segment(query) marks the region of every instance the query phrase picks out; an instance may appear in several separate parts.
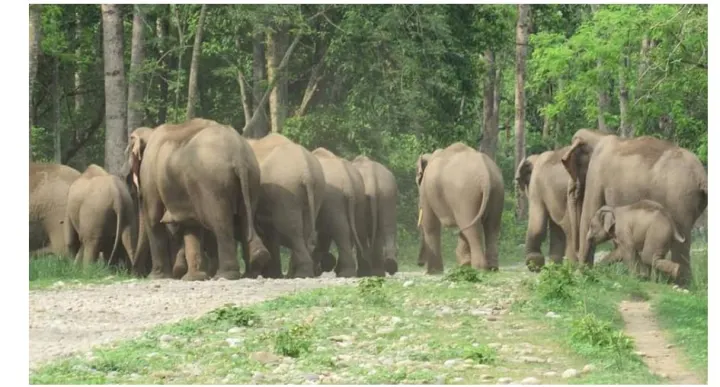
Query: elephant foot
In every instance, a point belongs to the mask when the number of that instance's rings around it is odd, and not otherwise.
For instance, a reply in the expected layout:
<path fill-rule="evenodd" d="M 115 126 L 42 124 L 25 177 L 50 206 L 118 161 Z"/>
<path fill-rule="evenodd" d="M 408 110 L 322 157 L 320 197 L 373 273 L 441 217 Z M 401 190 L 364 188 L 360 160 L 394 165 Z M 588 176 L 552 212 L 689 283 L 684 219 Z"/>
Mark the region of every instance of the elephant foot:
<path fill-rule="evenodd" d="M 315 271 L 313 262 L 303 262 L 296 265 L 295 269 L 292 276 L 288 276 L 288 278 L 311 278 L 315 276 Z"/>
<path fill-rule="evenodd" d="M 320 263 L 320 267 L 323 272 L 330 272 L 335 268 L 337 261 L 336 257 L 332 253 L 328 252 L 316 252 L 312 254 L 314 260 Z"/>
<path fill-rule="evenodd" d="M 182 278 L 183 281 L 204 281 L 209 279 L 210 278 L 207 274 L 207 273 L 200 271 L 196 271 L 192 272 L 193 271 L 186 273 Z"/>
<path fill-rule="evenodd" d="M 240 274 L 239 270 L 231 270 L 227 271 L 220 271 L 216 273 L 213 277 L 214 280 L 222 279 L 229 280 L 237 280 L 241 278 L 241 274 Z"/>
<path fill-rule="evenodd" d="M 189 267 L 185 266 L 174 266 L 173 269 L 173 278 L 178 279 L 182 278 L 187 272 Z"/>
<path fill-rule="evenodd" d="M 428 268 L 426 272 L 426 275 L 441 275 L 444 273 L 444 269 L 442 268 Z"/>
<path fill-rule="evenodd" d="M 385 277 L 386 275 L 386 273 L 384 269 L 379 269 L 381 270 L 373 270 L 371 276 L 376 277 Z"/>
<path fill-rule="evenodd" d="M 262 273 L 262 277 L 268 279 L 280 279 L 284 278 L 284 276 L 281 270 L 269 270 L 269 271 Z"/>
<path fill-rule="evenodd" d="M 385 259 L 384 264 L 385 270 L 388 274 L 393 275 L 398 272 L 398 266 L 397 262 L 393 259 Z"/>
<path fill-rule="evenodd" d="M 267 249 L 263 248 L 257 248 L 251 253 L 250 257 L 250 265 L 254 267 L 260 268 L 264 268 L 271 260 L 271 255 Z"/>
<path fill-rule="evenodd" d="M 545 257 L 541 254 L 535 253 L 531 253 L 526 256 L 526 265 L 530 272 L 538 272 L 544 267 L 545 263 Z"/>
<path fill-rule="evenodd" d="M 356 277 L 357 274 L 355 269 L 345 269 L 336 272 L 336 277 L 341 278 L 347 278 Z"/>

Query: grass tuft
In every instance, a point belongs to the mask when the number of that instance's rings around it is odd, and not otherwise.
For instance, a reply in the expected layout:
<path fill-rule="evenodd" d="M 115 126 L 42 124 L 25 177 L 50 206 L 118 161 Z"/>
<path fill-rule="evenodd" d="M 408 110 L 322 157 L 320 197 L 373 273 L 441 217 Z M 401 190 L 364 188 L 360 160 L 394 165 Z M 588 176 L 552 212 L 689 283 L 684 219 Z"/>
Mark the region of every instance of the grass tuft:
<path fill-rule="evenodd" d="M 61 256 L 53 255 L 44 255 L 40 256 L 31 257 L 29 263 L 29 273 L 30 289 L 47 287 L 59 282 L 92 283 L 98 283 L 130 279 L 131 277 L 124 268 L 115 268 L 107 266 L 104 262 L 99 261 L 85 267 L 75 264 L 73 259 Z"/>
<path fill-rule="evenodd" d="M 290 357 L 296 358 L 309 351 L 312 343 L 312 339 L 313 327 L 307 324 L 299 324 L 291 326 L 290 328 L 284 328 L 277 332 L 274 339 L 274 349 L 277 354 Z"/>
<path fill-rule="evenodd" d="M 443 280 L 452 282 L 456 282 L 477 283 L 483 282 L 484 278 L 484 274 L 478 270 L 470 266 L 463 265 L 452 268 L 443 278 Z"/>

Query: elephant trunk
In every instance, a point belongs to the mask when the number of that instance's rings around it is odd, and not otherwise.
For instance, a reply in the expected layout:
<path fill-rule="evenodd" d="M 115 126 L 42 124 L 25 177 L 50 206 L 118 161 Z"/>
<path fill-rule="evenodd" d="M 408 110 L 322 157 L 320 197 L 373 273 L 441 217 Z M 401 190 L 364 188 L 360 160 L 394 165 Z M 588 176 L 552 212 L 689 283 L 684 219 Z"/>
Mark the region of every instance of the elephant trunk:
<path fill-rule="evenodd" d="M 110 255 L 107 259 L 108 265 L 113 264 L 119 242 L 121 238 L 122 230 L 123 218 L 124 220 L 123 202 L 121 192 L 118 187 L 113 185 L 112 189 L 113 197 L 113 209 L 116 215 L 116 223 L 115 238 L 112 251 Z"/>

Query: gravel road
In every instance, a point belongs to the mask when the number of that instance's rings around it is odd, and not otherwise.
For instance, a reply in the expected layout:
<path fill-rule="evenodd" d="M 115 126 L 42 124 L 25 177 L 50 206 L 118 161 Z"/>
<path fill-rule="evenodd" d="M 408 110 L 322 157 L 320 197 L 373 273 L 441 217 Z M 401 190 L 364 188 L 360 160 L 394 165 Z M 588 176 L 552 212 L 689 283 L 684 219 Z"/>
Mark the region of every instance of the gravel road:
<path fill-rule="evenodd" d="M 52 359 L 90 350 L 94 346 L 121 339 L 128 339 L 138 336 L 144 331 L 158 324 L 173 322 L 189 317 L 199 316 L 227 303 L 232 303 L 245 305 L 263 301 L 299 291 L 351 283 L 358 279 L 335 278 L 333 274 L 326 273 L 321 278 L 287 280 L 243 279 L 236 281 L 220 281 L 188 282 L 173 280 L 141 281 L 128 281 L 107 285 L 82 285 L 30 291 L 29 302 L 30 367 L 34 368 L 43 363 Z"/>

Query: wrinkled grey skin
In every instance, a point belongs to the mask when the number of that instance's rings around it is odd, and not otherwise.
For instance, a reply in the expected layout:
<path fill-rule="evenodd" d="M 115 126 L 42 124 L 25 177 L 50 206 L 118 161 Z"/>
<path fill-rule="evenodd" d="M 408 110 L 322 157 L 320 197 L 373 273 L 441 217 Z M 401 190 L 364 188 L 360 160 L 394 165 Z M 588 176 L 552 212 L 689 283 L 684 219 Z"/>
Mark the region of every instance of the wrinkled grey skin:
<path fill-rule="evenodd" d="M 236 256 L 236 240 L 240 242 L 243 256 L 249 256 L 249 265 L 245 276 L 257 277 L 271 257 L 255 230 L 254 215 L 260 195 L 260 169 L 252 150 L 245 139 L 232 128 L 213 121 L 196 118 L 181 124 L 164 124 L 154 129 L 138 128 L 131 135 L 128 179 L 139 190 L 141 213 L 140 232 L 134 267 L 142 268 L 146 264 L 137 258 L 145 257 L 148 243 L 151 253 L 152 265 L 151 278 L 171 278 L 172 274 L 168 224 L 178 226 L 183 238 L 187 268 L 183 280 L 204 280 L 211 277 L 202 268 L 204 259 L 201 248 L 201 242 L 206 231 L 211 231 L 217 243 L 218 269 L 214 277 L 233 280 L 240 278 L 239 265 Z"/>
<path fill-rule="evenodd" d="M 117 265 L 121 262 L 129 269 L 133 258 L 137 235 L 135 207 L 127 187 L 119 177 L 110 174 L 98 165 L 92 164 L 74 181 L 69 190 L 64 224 L 67 249 L 71 256 L 75 256 L 75 263 L 82 263 L 86 266 L 96 261 L 100 252 L 110 265 Z M 117 250 L 121 241 L 124 251 Z"/>
<path fill-rule="evenodd" d="M 577 196 L 569 195 L 572 209 L 580 196 L 582 198 L 581 213 L 577 215 L 577 236 L 587 235 L 591 218 L 604 205 L 616 207 L 631 204 L 644 199 L 656 201 L 668 211 L 686 241 L 672 245 L 672 261 L 681 266 L 675 283 L 686 287 L 691 281 L 690 257 L 691 235 L 692 226 L 707 206 L 708 191 L 707 174 L 700 160 L 691 152 L 666 141 L 647 136 L 628 139 L 587 129 L 576 131 L 570 148 L 563 157 L 563 163 L 574 182 L 580 187 Z M 594 261 L 594 246 L 581 236 L 579 240 L 578 257 L 581 263 L 592 265 Z M 581 168 L 586 163 L 586 172 Z"/>
<path fill-rule="evenodd" d="M 30 233 L 30 244 L 29 248 L 31 255 L 37 255 L 49 253 L 63 255 L 68 253 L 64 233 L 64 222 L 66 211 L 68 191 L 71 185 L 82 173 L 66 165 L 46 163 L 39 163 L 31 162 L 29 166 L 29 211 Z"/>
<path fill-rule="evenodd" d="M 310 277 L 320 273 L 320 263 L 314 263 L 311 255 L 316 243 L 316 222 L 325 193 L 325 178 L 319 161 L 307 149 L 279 134 L 271 133 L 260 139 L 248 139 L 260 165 L 262 194 L 259 201 L 257 212 L 258 230 L 271 255 L 271 260 L 263 273 L 264 278 L 279 278 L 283 276 L 280 257 L 280 244 L 292 250 L 287 278 Z"/>
<path fill-rule="evenodd" d="M 456 227 L 460 229 L 456 251 L 456 257 L 460 265 L 468 265 L 481 270 L 498 270 L 498 244 L 501 226 L 501 218 L 504 202 L 504 185 L 500 169 L 490 157 L 460 142 L 456 142 L 444 149 L 437 149 L 431 154 L 423 154 L 417 159 L 416 182 L 419 188 L 419 217 L 418 224 L 422 231 L 421 246 L 418 262 L 421 266 L 427 264 L 427 274 L 441 274 L 444 270 L 441 252 L 440 227 Z"/>
<path fill-rule="evenodd" d="M 561 263 L 564 256 L 574 262 L 577 241 L 573 239 L 571 217 L 572 213 L 568 208 L 568 191 L 571 187 L 571 180 L 564 166 L 561 161 L 562 155 L 566 153 L 570 146 L 562 148 L 528 156 L 520 162 L 515 174 L 515 181 L 518 187 L 528 199 L 529 209 L 525 246 L 526 264 L 531 271 L 538 271 L 545 265 L 545 258 L 541 251 L 541 245 L 549 228 L 549 259 L 555 263 Z"/>
<path fill-rule="evenodd" d="M 365 225 L 366 208 L 365 189 L 362 177 L 358 171 L 349 161 L 337 156 L 325 148 L 316 148 L 312 153 L 318 160 L 322 167 L 326 182 L 326 188 L 322 206 L 319 213 L 316 225 L 317 229 L 317 243 L 313 253 L 313 258 L 316 262 L 320 262 L 322 271 L 334 270 L 337 276 L 342 277 L 365 276 L 371 275 L 371 267 L 367 257 L 368 244 Z M 336 244 L 339 254 L 337 262 L 329 251 L 332 242 Z M 352 256 L 353 246 L 356 252 L 356 261 Z"/>
<path fill-rule="evenodd" d="M 665 258 L 674 244 L 684 242 L 685 238 L 678 230 L 671 216 L 659 203 L 648 200 L 642 200 L 629 205 L 616 207 L 604 206 L 599 209 L 591 219 L 586 241 L 594 246 L 612 239 L 616 247 L 605 259 L 603 263 L 622 261 L 640 277 L 646 278 L 650 277 L 650 268 L 663 272 L 675 280 L 681 265 Z"/>
<path fill-rule="evenodd" d="M 369 252 L 372 272 L 377 273 L 384 271 L 391 275 L 395 274 L 398 270 L 397 257 L 397 203 L 398 187 L 393 173 L 383 165 L 365 156 L 357 156 L 352 162 L 362 176 L 364 185 L 367 204 L 366 225 L 366 233 L 368 237 Z"/>

